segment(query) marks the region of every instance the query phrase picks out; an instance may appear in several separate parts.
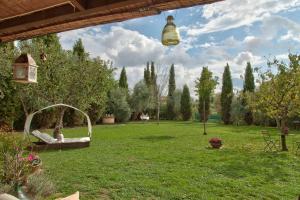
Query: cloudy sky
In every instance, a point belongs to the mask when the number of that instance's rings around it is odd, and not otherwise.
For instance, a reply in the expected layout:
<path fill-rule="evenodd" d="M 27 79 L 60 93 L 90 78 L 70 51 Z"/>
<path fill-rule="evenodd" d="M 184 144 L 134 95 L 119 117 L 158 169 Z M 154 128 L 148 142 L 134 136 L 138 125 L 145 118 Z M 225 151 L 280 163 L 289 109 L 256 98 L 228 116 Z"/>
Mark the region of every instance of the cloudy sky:
<path fill-rule="evenodd" d="M 118 69 L 115 75 L 117 79 L 121 67 L 126 66 L 129 85 L 132 88 L 136 82 L 143 78 L 143 69 L 148 61 L 153 61 L 162 68 L 175 64 L 176 82 L 177 88 L 181 88 L 184 84 L 188 84 L 192 92 L 194 88 L 194 82 L 200 75 L 203 66 L 208 66 L 215 76 L 221 77 L 226 63 L 230 65 L 235 88 L 241 88 L 243 83 L 240 77 L 244 72 L 247 60 L 251 62 L 254 67 L 261 67 L 266 65 L 267 60 L 275 57 L 286 60 L 288 52 L 299 53 L 300 49 L 300 0 L 227 0 L 222 2 L 165 12 L 159 15 L 136 19 L 123 22 L 97 26 L 66 32 L 59 34 L 64 49 L 71 49 L 74 43 L 78 38 L 82 38 L 86 50 L 94 57 L 99 56 L 103 59 L 112 61 Z M 171 14 L 175 17 L 175 22 L 180 31 L 181 43 L 174 47 L 166 47 L 161 44 L 161 32 L 165 24 L 165 17 Z"/>

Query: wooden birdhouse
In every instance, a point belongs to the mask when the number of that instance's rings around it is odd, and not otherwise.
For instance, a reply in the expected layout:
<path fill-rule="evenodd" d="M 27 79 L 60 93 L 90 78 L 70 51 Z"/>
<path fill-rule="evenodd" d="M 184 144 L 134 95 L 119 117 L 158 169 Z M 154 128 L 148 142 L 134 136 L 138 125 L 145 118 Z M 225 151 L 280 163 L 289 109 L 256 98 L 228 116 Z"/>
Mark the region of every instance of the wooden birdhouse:
<path fill-rule="evenodd" d="M 13 73 L 14 81 L 24 83 L 37 83 L 37 69 L 38 67 L 36 63 L 30 54 L 21 54 L 15 61 L 13 65 Z"/>

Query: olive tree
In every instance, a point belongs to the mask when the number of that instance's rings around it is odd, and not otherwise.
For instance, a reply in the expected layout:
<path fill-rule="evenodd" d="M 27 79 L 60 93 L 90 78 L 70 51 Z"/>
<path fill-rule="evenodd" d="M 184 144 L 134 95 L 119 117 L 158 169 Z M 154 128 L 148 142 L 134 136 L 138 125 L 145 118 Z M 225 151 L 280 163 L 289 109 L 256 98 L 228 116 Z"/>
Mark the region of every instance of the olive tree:
<path fill-rule="evenodd" d="M 275 119 L 277 124 L 278 129 L 281 131 L 281 139 L 282 151 L 287 151 L 288 149 L 286 142 L 286 135 L 284 134 L 284 130 L 286 127 L 288 118 L 296 114 L 299 114 L 300 108 L 300 55 L 295 55 L 289 54 L 289 64 L 279 61 L 275 58 L 273 62 L 268 62 L 268 70 L 262 72 L 262 70 L 256 69 L 256 71 L 259 71 L 260 79 L 260 85 L 257 91 L 253 95 L 249 97 L 247 102 L 251 104 L 254 111 L 260 111 L 264 113 L 269 117 Z"/>

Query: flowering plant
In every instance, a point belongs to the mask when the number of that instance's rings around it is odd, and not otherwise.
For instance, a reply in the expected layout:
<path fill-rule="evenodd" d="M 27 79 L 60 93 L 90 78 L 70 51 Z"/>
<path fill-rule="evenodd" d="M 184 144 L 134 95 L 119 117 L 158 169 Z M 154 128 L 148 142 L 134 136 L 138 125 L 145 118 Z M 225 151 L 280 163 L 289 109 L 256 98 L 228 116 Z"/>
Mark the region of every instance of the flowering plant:
<path fill-rule="evenodd" d="M 26 183 L 28 176 L 33 172 L 36 167 L 41 165 L 41 161 L 37 155 L 29 152 L 24 149 L 29 145 L 21 139 L 16 135 L 8 134 L 0 134 L 0 152 L 2 156 L 0 156 L 0 180 L 8 184 L 17 186 Z"/>
<path fill-rule="evenodd" d="M 218 138 L 211 138 L 209 141 L 212 147 L 218 149 L 222 146 L 222 140 Z"/>
<path fill-rule="evenodd" d="M 211 143 L 221 143 L 223 141 L 221 139 L 217 138 L 212 138 L 208 141 Z"/>
<path fill-rule="evenodd" d="M 27 158 L 27 159 L 29 163 L 32 167 L 36 167 L 41 165 L 41 160 L 38 155 L 34 154 L 35 153 L 30 153 Z"/>

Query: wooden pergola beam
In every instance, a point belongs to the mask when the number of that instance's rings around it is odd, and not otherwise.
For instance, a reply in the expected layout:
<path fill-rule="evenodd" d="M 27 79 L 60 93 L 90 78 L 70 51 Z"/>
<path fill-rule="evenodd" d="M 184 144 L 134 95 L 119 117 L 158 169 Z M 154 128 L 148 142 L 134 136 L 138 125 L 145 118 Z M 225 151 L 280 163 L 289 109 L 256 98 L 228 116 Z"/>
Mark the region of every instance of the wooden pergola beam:
<path fill-rule="evenodd" d="M 27 14 L 9 18 L 4 20 L 0 20 L 0 41 L 10 41 L 18 39 L 25 39 L 40 35 L 51 33 L 55 33 L 96 25 L 122 21 L 135 18 L 159 14 L 162 11 L 170 10 L 187 7 L 216 2 L 222 0 L 64 0 L 50 0 L 52 6 L 44 10 L 43 9 Z M 61 3 L 57 6 L 53 6 L 54 2 Z M 27 1 L 25 0 L 9 0 L 12 1 Z M 1 3 L 0 5 L 0 18 L 1 16 Z M 45 1 L 38 1 L 39 4 Z"/>
<path fill-rule="evenodd" d="M 86 1 L 84 0 L 71 0 L 71 4 L 75 6 L 79 11 L 82 11 L 86 9 L 85 6 L 86 8 Z"/>

